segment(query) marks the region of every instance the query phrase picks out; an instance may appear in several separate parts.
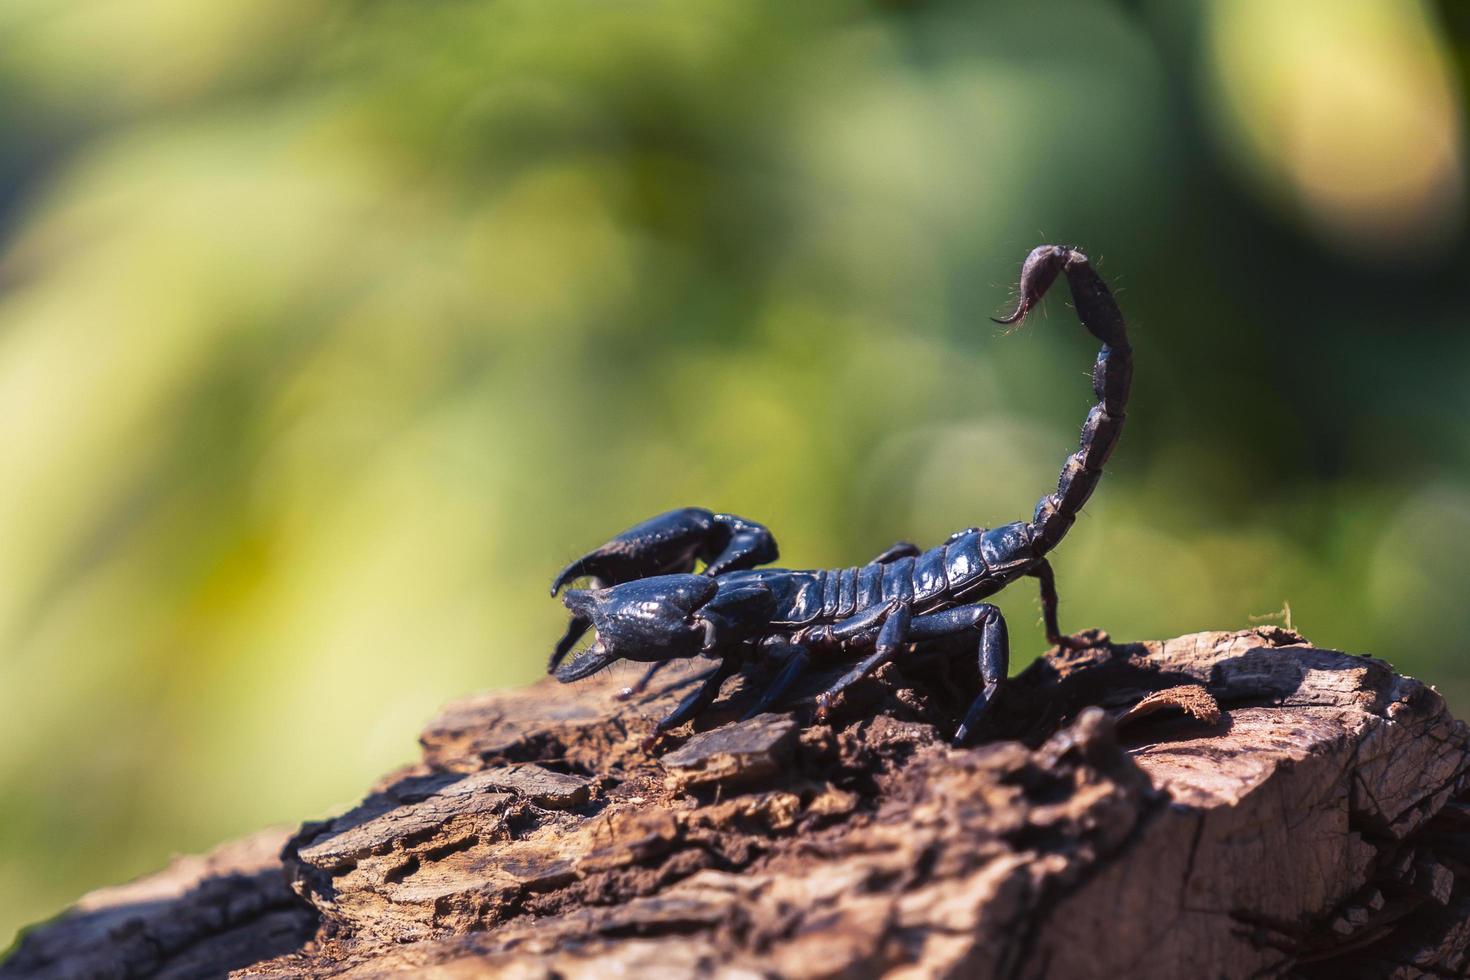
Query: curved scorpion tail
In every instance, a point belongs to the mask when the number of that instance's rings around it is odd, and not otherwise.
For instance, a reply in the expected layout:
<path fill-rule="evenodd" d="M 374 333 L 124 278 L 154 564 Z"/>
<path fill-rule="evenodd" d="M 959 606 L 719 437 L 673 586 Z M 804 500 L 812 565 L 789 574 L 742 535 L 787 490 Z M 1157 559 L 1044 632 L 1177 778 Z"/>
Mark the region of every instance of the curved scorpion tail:
<path fill-rule="evenodd" d="M 1040 246 L 1029 254 L 1022 268 L 1019 304 L 1011 316 L 996 322 L 1017 324 L 1039 301 L 1059 273 L 1065 274 L 1078 316 L 1085 328 L 1102 342 L 1092 373 L 1093 387 L 1097 402 L 1084 421 L 1079 447 L 1064 463 L 1056 490 L 1040 499 L 1029 527 L 1036 556 L 1040 557 L 1061 541 L 1100 480 L 1103 467 L 1121 435 L 1132 374 L 1132 354 L 1123 317 L 1107 287 L 1080 249 L 1058 246 Z"/>

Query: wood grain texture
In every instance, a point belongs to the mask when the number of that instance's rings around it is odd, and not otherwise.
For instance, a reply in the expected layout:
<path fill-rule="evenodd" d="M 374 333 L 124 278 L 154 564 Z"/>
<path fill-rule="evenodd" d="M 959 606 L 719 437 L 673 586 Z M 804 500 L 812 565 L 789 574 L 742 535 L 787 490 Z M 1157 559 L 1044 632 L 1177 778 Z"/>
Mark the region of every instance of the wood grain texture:
<path fill-rule="evenodd" d="M 121 888 L 102 890 L 26 936 L 0 971 L 2 977 L 384 976 L 635 977 L 1407 977 L 1465 975 L 1470 958 L 1470 735 L 1433 690 L 1373 659 L 1313 648 L 1291 632 L 1269 628 L 1119 646 L 1096 634 L 1088 649 L 1050 652 L 1014 680 L 998 703 L 982 746 L 957 750 L 944 742 L 975 678 L 963 658 L 934 657 L 891 664 L 851 691 L 826 725 L 812 725 L 804 708 L 737 722 L 758 679 L 733 678 L 708 715 L 649 752 L 641 743 L 698 671 L 693 663 L 635 703 L 617 701 L 622 676 L 479 695 L 450 705 L 422 734 L 423 762 L 384 778 L 355 809 L 295 831 L 266 833 Z"/>

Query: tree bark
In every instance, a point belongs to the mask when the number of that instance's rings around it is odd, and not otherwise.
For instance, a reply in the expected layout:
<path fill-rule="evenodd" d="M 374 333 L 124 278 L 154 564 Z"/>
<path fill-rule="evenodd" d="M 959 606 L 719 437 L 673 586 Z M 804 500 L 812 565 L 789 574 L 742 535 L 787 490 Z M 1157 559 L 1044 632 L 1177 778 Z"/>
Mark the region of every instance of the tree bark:
<path fill-rule="evenodd" d="M 1116 646 L 1097 634 L 1087 649 L 1051 652 L 1010 682 L 978 747 L 957 749 L 945 742 L 975 683 L 972 651 L 893 662 L 851 692 L 824 725 L 803 708 L 736 723 L 759 678 L 734 678 L 700 721 L 650 750 L 642 745 L 654 722 L 689 688 L 693 663 L 635 702 L 616 700 L 622 676 L 479 695 L 450 705 L 422 734 L 423 762 L 384 778 L 357 807 L 329 821 L 261 834 L 129 885 L 97 892 L 23 938 L 0 977 L 386 976 L 635 977 L 1403 977 L 1464 975 L 1470 964 L 1470 740 L 1435 691 L 1373 659 L 1313 648 L 1287 630 L 1269 628 Z"/>

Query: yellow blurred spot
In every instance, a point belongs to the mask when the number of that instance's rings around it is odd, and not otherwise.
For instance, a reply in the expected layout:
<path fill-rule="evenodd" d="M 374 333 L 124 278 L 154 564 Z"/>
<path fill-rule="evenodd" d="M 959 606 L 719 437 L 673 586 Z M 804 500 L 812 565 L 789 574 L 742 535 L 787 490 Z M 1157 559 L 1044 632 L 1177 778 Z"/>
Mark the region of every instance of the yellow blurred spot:
<path fill-rule="evenodd" d="M 250 73 L 313 26 L 323 5 L 313 0 L 215 0 L 206 4 L 185 0 L 10 0 L 0 7 L 0 36 L 6 37 L 6 52 L 42 101 L 56 104 L 138 106 L 186 101 L 220 84 L 232 75 Z"/>
<path fill-rule="evenodd" d="M 1454 238 L 1463 224 L 1464 162 L 1461 121 L 1453 94 L 1447 54 L 1421 3 L 1406 0 L 1213 0 L 1208 21 L 1210 63 L 1230 145 L 1267 186 L 1294 202 L 1321 238 L 1345 250 L 1374 256 L 1421 252 Z"/>

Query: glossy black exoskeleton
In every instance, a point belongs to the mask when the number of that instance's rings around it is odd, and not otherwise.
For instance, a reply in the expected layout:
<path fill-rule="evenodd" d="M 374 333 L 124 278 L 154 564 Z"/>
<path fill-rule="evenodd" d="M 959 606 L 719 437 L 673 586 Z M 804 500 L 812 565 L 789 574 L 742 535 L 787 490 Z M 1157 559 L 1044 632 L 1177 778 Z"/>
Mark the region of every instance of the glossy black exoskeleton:
<path fill-rule="evenodd" d="M 819 718 L 838 694 L 910 645 L 963 634 L 976 637 L 982 686 L 954 737 L 964 742 L 1007 675 L 1009 651 L 1005 624 L 996 606 L 983 601 L 1023 575 L 1038 579 L 1048 642 L 1067 644 L 1059 629 L 1053 572 L 1045 557 L 1061 540 L 1092 493 L 1121 432 L 1132 372 L 1132 354 L 1122 316 L 1109 290 L 1079 249 L 1044 245 L 1030 252 L 1021 271 L 1018 306 L 1002 323 L 1017 323 L 1036 305 L 1059 274 L 1066 277 L 1081 324 L 1102 343 L 1092 374 L 1096 402 L 1083 425 L 1079 447 L 1064 464 L 1056 490 L 1040 500 L 1031 519 L 990 529 L 969 528 L 926 552 L 903 542 L 861 567 L 827 570 L 756 569 L 778 557 L 771 532 L 755 522 L 698 508 L 671 511 L 638 525 L 565 568 L 552 585 L 553 596 L 575 578 L 591 577 L 596 587 L 564 594 L 573 618 L 548 667 L 564 683 L 587 677 L 618 659 L 651 663 L 650 669 L 626 695 L 641 690 L 664 663 L 703 654 L 720 662 L 657 728 L 658 733 L 685 722 L 714 699 L 725 679 L 754 659 L 779 658 L 784 664 L 748 714 L 769 710 L 815 661 L 854 660 L 852 668 L 816 698 Z M 573 660 L 562 662 L 590 626 L 597 640 Z M 702 574 L 693 574 L 697 559 L 707 563 Z"/>

